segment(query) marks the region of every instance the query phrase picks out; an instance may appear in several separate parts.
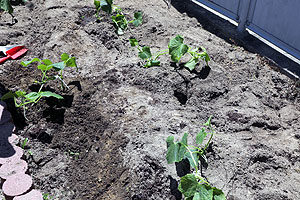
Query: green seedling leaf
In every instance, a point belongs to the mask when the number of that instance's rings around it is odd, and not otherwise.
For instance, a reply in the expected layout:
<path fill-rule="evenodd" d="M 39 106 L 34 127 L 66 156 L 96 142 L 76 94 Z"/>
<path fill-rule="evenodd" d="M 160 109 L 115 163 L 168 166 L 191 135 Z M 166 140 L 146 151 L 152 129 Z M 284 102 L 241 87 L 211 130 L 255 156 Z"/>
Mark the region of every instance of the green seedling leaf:
<path fill-rule="evenodd" d="M 199 192 L 196 192 L 194 195 L 192 200 L 201 200 L 201 196 Z"/>
<path fill-rule="evenodd" d="M 179 35 L 176 36 L 176 37 L 171 40 L 170 41 L 168 46 L 169 48 L 169 53 L 171 56 L 172 61 L 173 61 L 177 63 L 186 52 L 187 54 L 188 48 L 188 46 L 184 44 L 183 43 L 183 37 Z"/>
<path fill-rule="evenodd" d="M 69 59 L 69 55 L 67 53 L 63 53 L 61 56 L 61 60 L 64 61 L 68 60 Z M 100 2 L 99 1 L 99 3 L 100 3 Z"/>
<path fill-rule="evenodd" d="M 49 66 L 41 64 L 39 66 L 38 64 L 38 69 L 43 70 L 41 71 L 46 71 L 51 69 L 52 68 L 54 67 L 50 64 Z"/>
<path fill-rule="evenodd" d="M 175 162 L 179 162 L 184 158 L 185 148 L 180 142 L 178 143 L 174 143 L 174 138 L 173 136 L 169 136 L 166 141 L 167 143 L 168 151 L 167 149 L 167 154 L 166 159 L 167 157 L 168 164 L 171 164 Z"/>
<path fill-rule="evenodd" d="M 198 161 L 199 163 L 198 156 L 198 150 L 194 148 L 188 148 L 185 153 L 185 158 L 187 158 L 190 164 L 190 166 L 196 169 L 198 169 Z"/>
<path fill-rule="evenodd" d="M 160 61 L 156 60 L 151 60 L 151 66 L 160 66 Z"/>
<path fill-rule="evenodd" d="M 137 46 L 139 45 L 138 41 L 134 38 L 130 38 L 132 39 L 129 39 L 130 44 L 132 47 Z"/>
<path fill-rule="evenodd" d="M 185 198 L 193 197 L 197 191 L 199 187 L 200 184 L 199 183 L 197 180 L 197 179 L 194 174 L 188 174 L 182 177 L 181 178 L 180 183 L 178 187 L 178 190 L 183 194 Z"/>
<path fill-rule="evenodd" d="M 222 190 L 221 190 L 217 188 L 213 187 L 212 190 L 213 188 L 213 200 L 226 200 L 226 197 Z"/>
<path fill-rule="evenodd" d="M 151 47 L 145 46 L 142 48 L 142 51 L 138 53 L 138 55 L 140 58 L 145 60 L 146 59 L 150 59 L 152 56 L 150 48 Z"/>
<path fill-rule="evenodd" d="M 28 100 L 33 102 L 37 100 L 40 96 L 40 94 L 36 92 L 32 92 L 27 94 L 24 96 L 27 100 Z"/>
<path fill-rule="evenodd" d="M 201 48 L 203 52 L 200 53 L 200 55 L 201 59 L 205 61 L 208 66 L 208 62 L 210 61 L 210 58 L 208 54 L 207 53 L 206 49 L 203 47 L 201 47 Z"/>
<path fill-rule="evenodd" d="M 13 9 L 11 5 L 10 0 L 0 0 L 0 11 L 1 9 L 9 13 L 10 14 L 14 13 L 13 12 Z"/>
<path fill-rule="evenodd" d="M 199 184 L 197 190 L 198 188 L 198 192 L 201 200 L 213 200 L 213 188 L 210 186 L 206 184 Z"/>
<path fill-rule="evenodd" d="M 76 58 L 74 57 L 72 57 L 68 59 L 65 63 L 66 66 L 71 67 L 77 67 L 76 60 Z"/>
<path fill-rule="evenodd" d="M 96 0 L 94 0 L 94 4 L 96 8 L 97 11 L 100 7 L 100 1 Z"/>
<path fill-rule="evenodd" d="M 27 94 L 26 93 L 25 91 L 18 90 L 20 91 L 16 91 L 15 94 L 17 98 L 19 97 L 23 97 Z"/>
<path fill-rule="evenodd" d="M 100 6 L 102 10 L 109 14 L 113 13 L 112 12 L 112 0 L 101 0 L 100 2 Z"/>
<path fill-rule="evenodd" d="M 210 116 L 206 123 L 203 125 L 206 126 L 210 127 L 211 126 L 211 122 L 212 116 Z"/>
<path fill-rule="evenodd" d="M 26 144 L 27 144 L 29 139 L 27 138 L 25 138 L 22 144 L 22 149 L 25 149 Z"/>
<path fill-rule="evenodd" d="M 137 12 L 135 13 L 134 14 L 134 20 L 130 22 L 135 26 L 136 27 L 137 27 L 142 24 L 143 20 L 142 13 L 141 12 Z"/>
<path fill-rule="evenodd" d="M 30 61 L 22 61 L 21 64 L 22 66 L 26 67 L 32 63 L 35 62 L 40 62 L 42 61 L 38 58 L 34 58 Z"/>
<path fill-rule="evenodd" d="M 57 63 L 53 63 L 51 66 L 57 71 L 64 70 L 65 66 L 65 62 L 59 62 Z"/>
<path fill-rule="evenodd" d="M 15 93 L 14 93 L 10 91 L 8 92 L 1 97 L 1 101 L 2 101 L 12 98 L 16 97 Z"/>
<path fill-rule="evenodd" d="M 119 35 L 123 35 L 125 30 L 127 29 L 128 25 L 128 23 L 124 15 L 118 13 L 117 15 L 111 17 L 115 27 L 117 30 L 117 34 Z"/>
<path fill-rule="evenodd" d="M 185 146 L 189 145 L 187 144 L 187 140 L 188 134 L 186 133 L 185 132 L 181 140 L 181 143 L 185 145 Z"/>
<path fill-rule="evenodd" d="M 53 64 L 49 59 L 45 59 L 41 61 L 43 62 L 43 63 L 48 66 L 49 65 Z"/>
<path fill-rule="evenodd" d="M 44 92 L 40 92 L 40 96 L 45 97 L 54 97 L 58 99 L 63 99 L 63 97 L 55 93 L 48 91 L 42 91 Z"/>
<path fill-rule="evenodd" d="M 196 143 L 200 145 L 202 144 L 204 140 L 207 135 L 206 131 L 205 133 L 205 128 L 202 128 L 201 130 L 196 137 Z"/>
<path fill-rule="evenodd" d="M 191 71 L 195 69 L 195 67 L 199 61 L 200 60 L 196 57 L 194 57 L 190 59 L 184 66 L 186 67 Z"/>

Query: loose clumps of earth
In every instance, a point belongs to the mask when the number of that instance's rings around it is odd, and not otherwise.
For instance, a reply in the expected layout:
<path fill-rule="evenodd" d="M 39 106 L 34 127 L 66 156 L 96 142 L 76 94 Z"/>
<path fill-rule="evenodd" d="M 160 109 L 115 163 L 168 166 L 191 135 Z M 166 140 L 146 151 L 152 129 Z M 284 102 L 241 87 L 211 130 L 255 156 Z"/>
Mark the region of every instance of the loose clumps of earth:
<path fill-rule="evenodd" d="M 93 1 L 69 0 L 53 0 L 49 1 L 32 1 L 14 6 L 14 24 L 10 15 L 4 12 L 0 17 L 0 46 L 17 44 L 24 45 L 28 50 L 27 54 L 17 60 L 8 60 L 0 66 L 0 92 L 2 96 L 9 91 L 24 90 L 28 92 L 36 91 L 37 86 L 34 82 L 40 75 L 35 65 L 24 67 L 19 63 L 35 58 L 48 59 L 58 63 L 63 52 L 75 57 L 79 70 L 64 70 L 64 80 L 70 88 L 63 91 L 59 82 L 53 82 L 44 89 L 60 94 L 65 99 L 44 98 L 36 105 L 27 107 L 26 115 L 29 120 L 24 119 L 23 110 L 17 109 L 12 99 L 1 102 L 0 112 L 4 115 L 13 117 L 10 122 L 6 117 L 0 127 L 0 165 L 4 166 L 9 161 L 21 159 L 28 163 L 27 172 L 7 177 L 0 190 L 0 198 L 4 198 L 4 194 L 15 199 L 22 199 L 33 194 L 40 200 L 41 194 L 48 194 L 49 198 L 71 200 L 88 199 L 179 200 L 184 198 L 177 188 L 180 177 L 190 168 L 184 164 L 179 165 L 167 164 L 166 155 L 167 149 L 166 140 L 168 136 L 173 136 L 177 142 L 186 132 L 194 139 L 208 118 L 212 115 L 212 126 L 216 133 L 207 151 L 208 167 L 203 169 L 204 175 L 212 186 L 222 189 L 228 200 L 238 199 L 261 200 L 267 199 L 286 200 L 300 199 L 300 137 L 299 133 L 300 125 L 299 87 L 292 79 L 281 73 L 273 62 L 247 46 L 247 40 L 243 46 L 231 41 L 238 40 L 234 32 L 223 32 L 231 29 L 227 22 L 215 17 L 207 11 L 200 9 L 198 19 L 190 12 L 187 5 L 188 1 L 172 1 L 170 8 L 163 0 L 146 1 L 140 0 L 115 0 L 114 3 L 122 8 L 125 15 L 131 18 L 135 12 L 143 12 L 143 24 L 138 27 L 133 27 L 123 35 L 118 36 L 108 14 L 100 12 L 101 20 L 97 20 L 95 16 L 96 11 Z M 206 67 L 204 62 L 197 66 L 196 71 L 190 71 L 181 64 L 174 63 L 166 56 L 160 56 L 161 67 L 144 68 L 136 50 L 129 45 L 129 38 L 136 38 L 141 46 L 150 46 L 152 52 L 168 49 L 168 42 L 177 35 L 182 35 L 186 44 L 193 47 L 205 47 L 211 60 Z M 28 141 L 23 150 L 21 145 L 27 137 Z"/>

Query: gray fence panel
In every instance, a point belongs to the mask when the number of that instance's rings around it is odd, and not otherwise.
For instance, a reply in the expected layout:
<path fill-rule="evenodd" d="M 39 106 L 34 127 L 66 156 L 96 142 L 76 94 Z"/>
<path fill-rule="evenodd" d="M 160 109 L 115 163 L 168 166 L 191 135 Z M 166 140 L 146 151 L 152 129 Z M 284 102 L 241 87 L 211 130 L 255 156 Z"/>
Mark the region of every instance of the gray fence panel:
<path fill-rule="evenodd" d="M 270 34 L 271 40 L 279 40 L 287 45 L 287 49 L 289 47 L 293 50 L 300 55 L 300 9 L 300 0 L 257 0 L 254 10 L 253 16 L 249 16 L 250 18 L 248 20 L 250 24 L 249 28 L 251 29 L 251 26 L 257 26 L 254 28 L 258 28 L 266 34 Z"/>
<path fill-rule="evenodd" d="M 239 7 L 239 1 L 241 0 L 209 0 L 209 1 L 214 3 L 220 6 L 233 13 L 237 15 Z"/>
<path fill-rule="evenodd" d="M 297 58 L 300 59 L 300 0 L 195 0 L 226 16 L 239 23 L 238 30 L 242 31 L 248 28 L 265 39 Z"/>
<path fill-rule="evenodd" d="M 205 5 L 222 14 L 235 21 L 239 20 L 238 19 L 238 12 L 239 8 L 240 0 L 195 0 Z"/>

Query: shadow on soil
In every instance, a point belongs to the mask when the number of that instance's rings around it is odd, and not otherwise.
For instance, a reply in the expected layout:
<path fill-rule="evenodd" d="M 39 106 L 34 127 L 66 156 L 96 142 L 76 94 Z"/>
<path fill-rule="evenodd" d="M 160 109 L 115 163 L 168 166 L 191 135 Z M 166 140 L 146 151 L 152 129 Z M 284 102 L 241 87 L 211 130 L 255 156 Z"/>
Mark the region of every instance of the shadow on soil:
<path fill-rule="evenodd" d="M 280 71 L 285 74 L 291 78 L 297 79 L 290 74 L 289 74 L 284 70 L 285 68 L 292 72 L 298 76 L 300 76 L 300 66 L 296 63 L 275 50 L 247 32 L 240 35 L 236 27 L 228 21 L 221 18 L 189 0 L 172 0 L 171 3 L 173 7 L 182 13 L 186 13 L 190 17 L 195 17 L 204 29 L 219 37 L 223 39 L 227 42 L 233 45 L 240 46 L 252 53 L 256 53 L 267 59 L 268 64 L 276 71 Z"/>

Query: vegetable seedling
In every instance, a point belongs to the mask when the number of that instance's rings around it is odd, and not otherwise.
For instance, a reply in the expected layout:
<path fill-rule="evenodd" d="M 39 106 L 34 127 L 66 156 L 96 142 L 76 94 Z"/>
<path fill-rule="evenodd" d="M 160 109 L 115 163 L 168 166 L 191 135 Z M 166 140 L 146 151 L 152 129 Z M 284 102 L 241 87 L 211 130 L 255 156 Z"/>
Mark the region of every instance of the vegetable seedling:
<path fill-rule="evenodd" d="M 184 196 L 188 200 L 203 200 L 201 199 L 210 200 L 226 200 L 224 193 L 220 189 L 211 186 L 207 180 L 202 175 L 201 171 L 198 167 L 202 165 L 200 157 L 207 164 L 207 160 L 205 155 L 208 147 L 215 133 L 211 125 L 211 116 L 208 120 L 204 125 L 205 127 L 197 134 L 195 143 L 196 142 L 197 146 L 188 145 L 188 135 L 189 134 L 185 133 L 182 138 L 180 142 L 174 142 L 174 136 L 169 136 L 166 141 L 167 143 L 167 153 L 166 157 L 168 164 L 177 163 L 185 159 L 189 160 L 189 163 L 193 170 L 193 173 L 188 174 L 182 177 L 179 184 L 178 189 Z M 204 140 L 208 135 L 209 137 L 208 141 L 203 145 Z"/>
<path fill-rule="evenodd" d="M 17 108 L 22 107 L 23 109 L 23 114 L 25 119 L 28 120 L 26 116 L 26 109 L 27 109 L 26 105 L 29 104 L 37 104 L 42 97 L 54 97 L 58 99 L 63 99 L 63 97 L 57 94 L 47 91 L 31 92 L 27 94 L 25 91 L 19 90 L 15 92 L 14 93 L 10 91 L 4 95 L 2 96 L 1 101 L 6 100 L 13 97 L 15 105 Z"/>
<path fill-rule="evenodd" d="M 29 61 L 25 61 L 21 62 L 21 66 L 22 64 L 25 68 L 26 67 L 35 62 L 37 62 L 39 63 L 37 67 L 40 70 L 42 74 L 41 80 L 39 81 L 37 81 L 33 82 L 42 85 L 46 84 L 48 81 L 57 79 L 61 82 L 62 86 L 62 88 L 66 87 L 68 88 L 67 84 L 63 81 L 63 71 L 65 68 L 66 67 L 75 67 L 77 71 L 79 71 L 78 70 L 75 57 L 70 57 L 67 53 L 63 53 L 61 56 L 61 58 L 62 62 L 54 63 L 48 59 L 41 60 L 38 58 L 33 58 L 33 59 Z M 47 73 L 52 69 L 59 73 L 58 74 L 54 76 L 49 76 Z"/>
<path fill-rule="evenodd" d="M 0 10 L 3 10 L 7 12 L 11 15 L 12 15 L 13 11 L 13 7 L 11 5 L 10 0 L 0 0 Z"/>
<path fill-rule="evenodd" d="M 47 193 L 43 193 L 42 196 L 43 196 L 43 200 L 49 200 L 54 198 L 52 197 Z"/>
<path fill-rule="evenodd" d="M 183 37 L 179 35 L 178 34 L 175 38 L 171 39 L 168 45 L 168 50 L 163 50 L 159 52 L 158 53 L 155 57 L 154 60 L 151 53 L 150 47 L 146 46 L 142 48 L 139 47 L 138 41 L 135 38 L 129 39 L 131 46 L 136 46 L 139 52 L 138 55 L 141 59 L 146 60 L 144 67 L 159 66 L 160 66 L 160 62 L 157 60 L 159 56 L 166 54 L 170 55 L 172 61 L 176 63 L 178 63 L 184 55 L 188 53 L 191 57 L 189 61 L 183 65 L 191 71 L 195 69 L 196 65 L 200 62 L 200 60 L 206 61 L 205 62 L 208 67 L 208 63 L 210 60 L 210 58 L 206 51 L 205 47 L 195 48 L 193 49 L 187 45 L 183 43 Z M 202 51 L 199 50 L 201 49 Z"/>
<path fill-rule="evenodd" d="M 23 142 L 21 148 L 22 146 L 23 151 L 24 150 L 29 140 L 28 138 L 25 138 Z"/>
<path fill-rule="evenodd" d="M 184 38 L 180 35 L 177 35 L 175 38 L 171 39 L 168 46 L 169 50 L 169 53 L 171 57 L 171 60 L 175 62 L 176 63 L 178 63 L 183 56 L 187 53 L 191 56 L 190 60 L 183 66 L 187 67 L 190 71 L 194 70 L 196 66 L 199 62 L 201 60 L 205 61 L 205 62 L 208 67 L 208 63 L 210 60 L 210 58 L 206 51 L 205 47 L 195 48 L 194 49 L 183 43 Z M 200 49 L 202 50 L 200 53 Z"/>
<path fill-rule="evenodd" d="M 76 161 L 77 159 L 78 161 L 79 155 L 79 153 L 77 152 L 72 152 L 71 150 L 67 150 L 69 151 L 64 153 L 71 156 L 74 156 Z"/>
<path fill-rule="evenodd" d="M 116 28 L 116 33 L 119 35 L 123 35 L 126 30 L 127 30 L 129 22 L 130 23 L 131 23 L 136 27 L 137 27 L 142 24 L 143 20 L 142 14 L 143 13 L 139 12 L 134 13 L 134 19 L 130 21 L 127 20 L 120 7 L 116 5 L 113 5 L 113 1 L 111 0 L 94 0 L 94 4 L 96 8 L 96 16 L 98 20 L 102 20 L 101 19 L 99 14 L 101 10 L 102 10 L 108 14 L 113 14 L 111 13 L 116 12 L 116 14 L 111 16 L 111 18 L 115 28 Z"/>
<path fill-rule="evenodd" d="M 112 0 L 94 0 L 94 4 L 96 8 L 97 12 L 96 10 L 96 15 L 97 19 L 101 20 L 99 19 L 101 19 L 99 14 L 101 10 L 102 10 L 107 13 L 110 14 L 112 13 L 113 7 Z"/>
<path fill-rule="evenodd" d="M 58 94 L 48 91 L 42 91 L 43 87 L 47 83 L 51 80 L 55 80 L 57 79 L 61 82 L 61 86 L 63 90 L 69 86 L 64 82 L 63 71 L 66 67 L 74 67 L 78 70 L 75 57 L 70 57 L 68 54 L 64 53 L 61 56 L 62 62 L 54 63 L 47 59 L 41 60 L 38 58 L 34 58 L 30 61 L 24 61 L 20 64 L 26 67 L 35 62 L 39 63 L 37 67 L 41 72 L 41 79 L 33 82 L 40 85 L 38 92 L 33 92 L 27 93 L 23 90 L 19 90 L 15 92 L 11 92 L 11 91 L 7 93 L 2 96 L 1 100 L 5 100 L 13 97 L 16 108 L 22 107 L 23 109 L 24 118 L 27 120 L 26 115 L 26 109 L 27 109 L 26 105 L 29 104 L 33 105 L 38 103 L 42 97 L 53 97 L 59 99 L 63 99 L 63 97 Z M 50 76 L 49 73 L 50 70 L 54 70 L 59 73 L 54 76 Z"/>
<path fill-rule="evenodd" d="M 138 56 L 143 60 L 145 61 L 144 66 L 146 68 L 154 66 L 160 66 L 160 61 L 158 60 L 159 56 L 165 54 L 165 52 L 160 52 L 155 56 L 152 55 L 150 47 L 146 46 L 142 47 L 142 48 L 140 47 L 138 42 L 135 38 L 131 38 L 130 40 L 129 38 L 130 45 L 137 48 L 139 52 L 138 51 Z"/>

